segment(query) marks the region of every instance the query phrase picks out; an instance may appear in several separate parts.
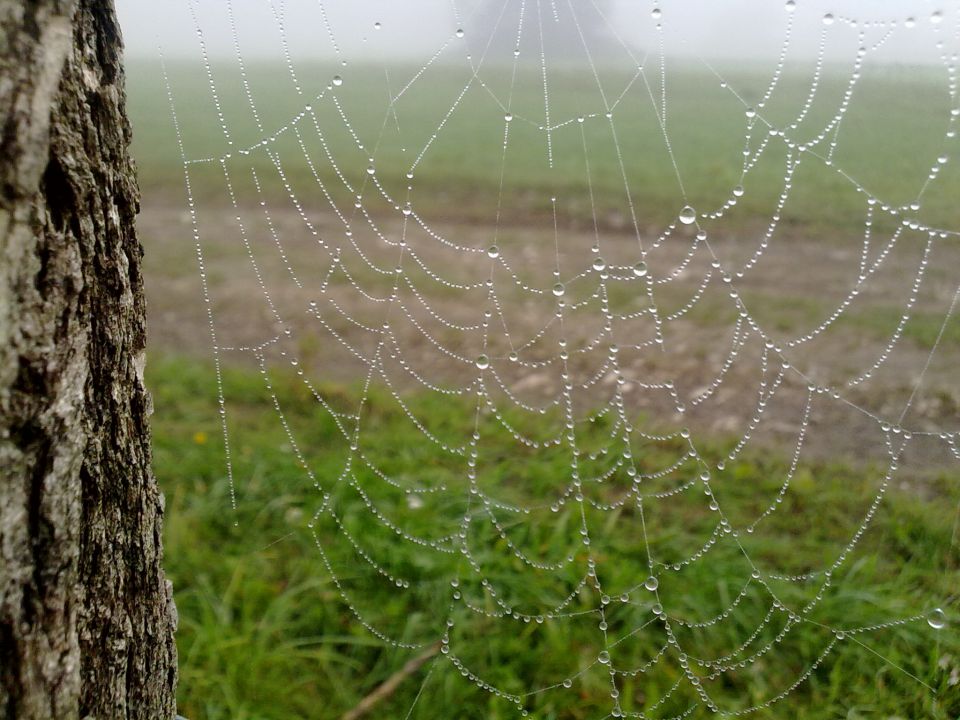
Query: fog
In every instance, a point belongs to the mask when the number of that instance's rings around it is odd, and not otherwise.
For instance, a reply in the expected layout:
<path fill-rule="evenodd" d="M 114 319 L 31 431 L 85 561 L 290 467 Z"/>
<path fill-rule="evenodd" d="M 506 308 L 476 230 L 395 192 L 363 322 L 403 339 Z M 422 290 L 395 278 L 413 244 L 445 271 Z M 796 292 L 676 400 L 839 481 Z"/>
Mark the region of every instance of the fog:
<path fill-rule="evenodd" d="M 200 59 L 202 42 L 212 59 L 235 57 L 233 26 L 243 57 L 250 59 L 340 59 L 344 61 L 427 60 L 440 50 L 440 60 L 465 56 L 455 43 L 460 42 L 467 53 L 509 60 L 515 47 L 521 0 L 362 0 L 168 0 L 116 0 L 130 58 L 156 58 L 161 50 L 167 57 Z M 592 54 L 599 57 L 612 47 L 623 53 L 623 43 L 639 53 L 662 42 L 668 56 L 776 61 L 790 14 L 783 0 L 661 0 L 660 32 L 649 0 L 526 0 L 521 55 L 539 59 L 541 27 L 548 54 L 585 59 L 580 32 L 587 36 Z M 863 29 L 867 46 L 882 40 L 888 28 L 874 24 L 896 21 L 902 26 L 873 54 L 874 62 L 907 63 L 941 63 L 937 42 L 944 41 L 947 53 L 957 53 L 958 15 L 957 0 L 796 0 L 790 58 L 814 57 L 825 31 L 827 60 L 847 60 L 859 45 L 858 32 Z M 823 25 L 826 12 L 837 17 L 832 26 Z M 499 42 L 488 42 L 493 28 Z M 462 29 L 465 37 L 456 39 L 456 30 Z M 573 24 L 574 12 L 581 28 Z"/>

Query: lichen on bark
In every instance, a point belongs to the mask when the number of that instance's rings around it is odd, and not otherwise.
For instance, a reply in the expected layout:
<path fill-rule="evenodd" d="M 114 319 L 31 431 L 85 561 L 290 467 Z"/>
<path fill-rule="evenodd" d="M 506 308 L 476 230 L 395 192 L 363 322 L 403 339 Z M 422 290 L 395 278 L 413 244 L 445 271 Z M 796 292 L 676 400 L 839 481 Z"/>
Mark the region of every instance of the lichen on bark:
<path fill-rule="evenodd" d="M 150 468 L 149 397 L 144 386 L 145 316 L 140 246 L 134 228 L 139 199 L 130 149 L 131 130 L 126 117 L 120 33 L 111 2 L 97 0 L 0 0 L 0 279 L 0 718 L 151 718 L 173 718 L 176 665 L 173 599 L 161 567 L 162 500 Z"/>

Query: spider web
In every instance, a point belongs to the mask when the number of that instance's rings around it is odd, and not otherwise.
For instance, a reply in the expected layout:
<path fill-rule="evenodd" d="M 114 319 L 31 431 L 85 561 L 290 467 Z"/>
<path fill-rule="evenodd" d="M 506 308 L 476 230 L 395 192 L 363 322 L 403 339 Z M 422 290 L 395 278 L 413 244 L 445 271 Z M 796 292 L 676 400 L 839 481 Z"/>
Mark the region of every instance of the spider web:
<path fill-rule="evenodd" d="M 439 644 L 437 661 L 526 717 L 543 697 L 561 694 L 560 707 L 578 707 L 578 685 L 598 676 L 610 685 L 608 707 L 596 717 L 691 717 L 700 712 L 737 716 L 771 708 L 852 642 L 925 684 L 867 644 L 880 631 L 914 625 L 933 634 L 947 623 L 938 598 L 854 627 L 844 621 L 854 596 L 837 593 L 890 489 L 906 467 L 939 455 L 960 459 L 956 430 L 918 411 L 943 339 L 960 298 L 957 271 L 945 273 L 958 232 L 925 208 L 947 167 L 958 120 L 956 11 L 951 8 L 863 20 L 785 3 L 779 57 L 756 88 L 745 90 L 726 65 L 699 60 L 702 107 L 671 94 L 669 44 L 683 33 L 683 10 L 654 3 L 645 10 L 649 51 L 628 43 L 603 4 L 565 0 L 505 0 L 481 6 L 450 3 L 456 25 L 415 68 L 348 57 L 333 4 L 265 0 L 293 91 L 258 91 L 232 1 L 222 1 L 215 16 L 230 28 L 233 74 L 222 72 L 208 54 L 202 6 L 188 1 L 224 151 L 214 156 L 194 155 L 169 81 L 216 369 L 231 502 L 242 503 L 243 485 L 234 483 L 231 417 L 222 366 L 246 360 L 258 368 L 302 474 L 317 555 L 353 625 L 404 657 Z M 923 110 L 936 115 L 944 140 L 906 199 L 886 196 L 845 162 L 846 131 L 872 59 L 910 32 L 923 33 L 939 62 L 944 105 Z M 833 552 L 817 567 L 799 567 L 790 556 L 803 535 L 778 523 L 819 436 L 844 433 L 869 462 L 860 506 L 822 515 L 809 507 L 795 524 L 836 522 Z M 837 198 L 856 197 L 861 214 L 843 219 L 860 248 L 801 277 L 805 293 L 825 300 L 814 322 L 786 331 L 755 294 L 755 279 L 786 263 L 800 267 L 836 250 L 829 224 L 798 249 L 788 223 L 803 188 L 820 184 Z M 578 632 L 587 627 L 594 644 L 551 659 L 508 688 L 489 680 L 497 666 L 489 638 Z M 779 489 L 747 512 L 727 492 L 742 454 L 769 435 L 790 448 Z M 210 246 L 225 224 L 261 296 L 219 296 Z M 877 342 L 849 341 L 846 327 L 862 301 L 896 287 L 894 322 Z M 299 67 L 288 29 L 307 10 L 339 64 L 319 80 L 316 66 Z M 495 211 L 466 226 L 455 217 L 468 198 L 430 179 L 436 162 L 494 192 Z M 273 385 L 293 371 L 332 437 L 292 421 Z M 936 336 L 921 355 L 903 338 L 932 283 L 939 314 Z M 384 453 L 377 440 L 384 405 L 420 432 L 418 447 Z M 741 695 L 731 676 L 761 677 L 769 664 L 790 667 L 791 683 Z M 681 117 L 698 112 L 701 126 L 738 127 L 722 146 L 697 145 Z M 700 496 L 693 546 L 674 532 L 677 498 Z M 694 155 L 713 152 L 740 162 L 735 172 L 684 172 Z M 313 469 L 311 442 L 340 447 L 342 462 L 334 475 Z M 816 46 L 793 69 L 798 23 L 818 25 Z M 624 701 L 625 689 L 641 677 L 654 690 L 642 707 Z M 323 383 L 328 378 L 358 382 L 356 399 L 334 398 Z M 372 47 L 392 32 L 371 13 L 364 41 Z M 424 394 L 448 400 L 444 415 L 421 411 Z M 320 337 L 325 361 L 311 364 L 305 339 Z M 480 156 L 457 150 L 469 131 L 484 148 Z M 272 125 L 266 105 L 290 106 L 282 125 Z M 374 586 L 392 588 L 393 603 L 370 602 Z M 908 380 L 893 394 L 877 384 L 885 375 Z M 199 197 L 200 187 L 219 187 L 219 204 Z M 600 48 L 588 28 L 600 24 L 608 42 Z M 648 191 L 665 200 L 659 209 L 641 201 Z M 814 648 L 797 630 L 821 630 Z M 736 438 L 718 451 L 717 433 Z M 402 545 L 417 561 L 396 560 Z M 228 83 L 240 105 L 223 100 Z"/>

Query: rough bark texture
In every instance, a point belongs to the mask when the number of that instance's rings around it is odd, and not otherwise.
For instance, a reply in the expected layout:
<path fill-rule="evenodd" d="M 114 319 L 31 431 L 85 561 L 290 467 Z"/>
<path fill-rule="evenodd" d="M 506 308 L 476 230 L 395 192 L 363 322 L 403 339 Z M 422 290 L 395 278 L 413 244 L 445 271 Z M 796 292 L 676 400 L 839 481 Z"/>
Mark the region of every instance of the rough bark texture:
<path fill-rule="evenodd" d="M 150 469 L 149 399 L 143 384 L 145 337 L 141 252 L 134 226 L 139 196 L 129 152 L 130 129 L 126 117 L 119 30 L 110 0 L 0 0 L 0 673 L 0 720 L 49 720 L 55 718 L 173 718 L 175 677 L 174 607 L 161 568 L 162 500 Z"/>

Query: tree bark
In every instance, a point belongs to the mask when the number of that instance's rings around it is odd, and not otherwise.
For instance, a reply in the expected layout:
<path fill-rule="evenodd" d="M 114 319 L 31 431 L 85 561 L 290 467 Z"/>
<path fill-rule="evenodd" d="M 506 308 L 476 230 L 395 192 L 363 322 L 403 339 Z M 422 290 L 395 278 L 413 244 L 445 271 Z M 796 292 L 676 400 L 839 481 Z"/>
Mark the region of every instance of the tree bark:
<path fill-rule="evenodd" d="M 144 388 L 145 319 L 140 247 L 134 225 L 139 202 L 126 115 L 120 34 L 111 0 L 0 0 L 0 491 L 0 718 L 24 720 L 63 718 L 173 718 L 176 675 L 175 610 L 161 567 L 162 500 L 150 468 L 149 397 Z"/>

